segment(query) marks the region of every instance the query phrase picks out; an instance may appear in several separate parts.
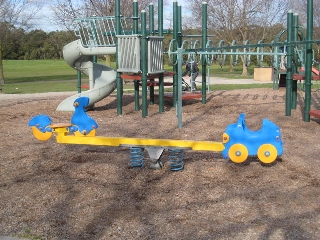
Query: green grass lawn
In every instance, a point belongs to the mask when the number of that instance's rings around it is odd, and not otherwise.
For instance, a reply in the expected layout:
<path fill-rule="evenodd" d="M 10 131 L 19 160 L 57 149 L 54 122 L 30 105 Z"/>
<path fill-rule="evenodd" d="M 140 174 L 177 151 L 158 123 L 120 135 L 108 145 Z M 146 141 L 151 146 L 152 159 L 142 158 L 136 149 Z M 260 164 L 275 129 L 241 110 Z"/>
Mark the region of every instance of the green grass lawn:
<path fill-rule="evenodd" d="M 77 71 L 73 69 L 63 60 L 3 60 L 5 80 L 5 85 L 1 86 L 3 93 L 11 94 L 14 93 L 30 93 L 53 92 L 73 91 L 77 91 Z M 83 75 L 83 82 L 85 85 L 88 81 L 87 76 Z"/>
<path fill-rule="evenodd" d="M 72 69 L 69 65 L 66 64 L 64 60 L 4 60 L 3 63 L 4 67 L 4 71 L 6 83 L 14 83 L 29 82 L 44 81 L 55 80 L 53 81 L 63 80 L 67 80 L 76 79 L 77 74 L 76 70 Z"/>
<path fill-rule="evenodd" d="M 5 85 L 0 87 L 2 89 L 2 93 L 8 94 L 21 93 L 19 94 L 30 93 L 57 92 L 72 91 L 77 91 L 77 71 L 73 69 L 63 60 L 4 60 L 3 63 L 4 67 Z M 228 67 L 221 68 L 217 65 L 210 66 L 210 76 L 213 76 L 234 79 L 253 78 L 253 67 L 249 69 L 250 76 L 241 76 L 242 71 L 241 66 L 235 67 L 235 72 L 231 73 L 228 71 Z M 249 85 L 216 85 L 209 87 L 212 89 L 219 90 L 238 89 L 258 87 L 272 87 L 272 84 L 251 84 Z M 82 85 L 88 84 L 88 77 L 82 73 Z M 133 89 L 132 85 L 128 84 L 124 84 L 124 89 Z M 165 71 L 172 71 L 172 66 L 165 65 Z M 115 68 L 115 63 L 112 63 L 111 67 Z M 104 64 L 103 59 L 100 63 Z"/>

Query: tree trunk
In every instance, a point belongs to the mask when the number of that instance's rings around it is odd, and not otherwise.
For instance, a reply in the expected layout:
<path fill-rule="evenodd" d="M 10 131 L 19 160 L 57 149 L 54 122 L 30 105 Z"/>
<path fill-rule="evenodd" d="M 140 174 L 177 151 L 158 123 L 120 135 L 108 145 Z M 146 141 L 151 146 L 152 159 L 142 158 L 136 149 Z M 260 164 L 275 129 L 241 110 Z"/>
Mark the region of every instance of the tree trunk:
<path fill-rule="evenodd" d="M 248 76 L 248 68 L 246 64 L 246 58 L 245 60 L 243 56 L 240 56 L 240 59 L 241 57 L 243 67 L 241 76 Z"/>
<path fill-rule="evenodd" d="M 248 72 L 248 68 L 244 63 L 243 66 L 243 70 L 241 75 L 244 76 L 248 76 L 249 75 Z"/>
<path fill-rule="evenodd" d="M 229 61 L 229 72 L 234 72 L 234 67 L 231 61 Z"/>
<path fill-rule="evenodd" d="M 111 66 L 111 56 L 109 55 L 105 55 L 106 61 L 106 66 L 112 67 Z"/>

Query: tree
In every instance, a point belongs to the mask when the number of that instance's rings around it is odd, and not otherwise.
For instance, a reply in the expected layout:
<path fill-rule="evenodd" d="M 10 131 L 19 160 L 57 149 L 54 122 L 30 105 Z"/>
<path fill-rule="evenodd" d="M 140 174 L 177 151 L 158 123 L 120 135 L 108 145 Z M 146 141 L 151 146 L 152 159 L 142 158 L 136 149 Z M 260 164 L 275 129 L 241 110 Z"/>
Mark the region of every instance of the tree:
<path fill-rule="evenodd" d="M 102 16 L 114 16 L 115 12 L 115 0 L 80 0 L 76 1 L 70 0 L 54 0 L 53 5 L 53 9 L 55 16 L 56 20 L 63 26 L 67 29 L 70 29 L 71 24 L 73 19 L 79 17 Z M 121 3 L 121 14 L 126 17 L 132 17 L 132 1 L 122 0 Z M 146 10 L 151 2 L 157 7 L 157 0 L 138 0 L 139 10 Z"/>
<path fill-rule="evenodd" d="M 2 61 L 6 43 L 11 30 L 17 28 L 15 27 L 27 29 L 31 27 L 31 22 L 34 17 L 36 12 L 41 8 L 41 4 L 34 1 L 12 0 L 0 0 L 0 84 L 4 84 L 5 79 L 4 76 L 4 71 Z"/>
<path fill-rule="evenodd" d="M 305 0 L 296 0 L 291 3 L 291 9 L 296 13 L 299 15 L 299 21 L 302 26 L 306 27 L 307 17 L 307 4 Z M 313 23 L 314 27 L 320 27 L 320 13 L 318 10 L 320 7 L 320 0 L 313 0 Z"/>
<path fill-rule="evenodd" d="M 55 32 L 50 32 L 47 36 L 46 40 L 43 46 L 43 50 L 46 55 L 45 58 L 47 58 L 62 59 L 63 57 L 62 50 L 64 45 L 74 40 L 75 38 L 73 34 L 69 31 L 57 31 Z"/>
<path fill-rule="evenodd" d="M 207 0 L 208 16 L 208 28 L 215 34 L 217 39 L 221 39 L 231 46 L 233 40 L 240 44 L 244 44 L 245 41 L 256 42 L 259 40 L 263 40 L 267 39 L 269 27 L 277 23 L 283 23 L 291 1 L 271 0 Z M 197 21 L 201 23 L 201 4 L 196 0 L 186 0 L 189 4 Z M 248 75 L 248 67 L 245 59 L 242 54 L 243 70 L 243 75 Z M 259 39 L 256 38 L 259 37 L 254 34 L 254 27 L 259 25 L 260 29 Z"/>
<path fill-rule="evenodd" d="M 23 54 L 22 47 L 25 41 L 25 37 L 26 33 L 23 28 L 17 28 L 11 25 L 11 26 L 6 37 L 6 40 L 3 45 L 3 59 L 20 59 Z"/>

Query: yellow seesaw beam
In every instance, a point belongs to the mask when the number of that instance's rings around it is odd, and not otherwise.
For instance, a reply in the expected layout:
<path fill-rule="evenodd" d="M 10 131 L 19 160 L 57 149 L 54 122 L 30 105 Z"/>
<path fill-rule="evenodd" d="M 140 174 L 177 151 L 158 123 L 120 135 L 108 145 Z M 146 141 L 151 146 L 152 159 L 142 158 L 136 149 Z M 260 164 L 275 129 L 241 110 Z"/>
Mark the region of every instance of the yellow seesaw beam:
<path fill-rule="evenodd" d="M 66 135 L 60 132 L 56 137 L 57 143 L 66 144 L 81 144 L 88 145 L 111 146 L 117 146 L 115 147 L 124 146 L 152 147 L 173 148 L 184 148 L 201 151 L 212 151 L 219 152 L 224 150 L 224 144 L 219 142 L 201 141 L 175 140 L 163 139 L 132 138 L 114 137 L 106 137 L 98 136 L 94 137 L 84 136 L 76 136 Z"/>

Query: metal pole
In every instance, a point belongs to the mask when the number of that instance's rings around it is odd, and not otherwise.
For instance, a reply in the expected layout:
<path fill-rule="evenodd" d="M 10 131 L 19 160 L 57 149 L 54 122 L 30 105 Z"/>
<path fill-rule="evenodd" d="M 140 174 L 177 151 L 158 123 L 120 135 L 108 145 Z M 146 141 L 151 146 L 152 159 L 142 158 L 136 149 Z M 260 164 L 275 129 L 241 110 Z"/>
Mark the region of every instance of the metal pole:
<path fill-rule="evenodd" d="M 147 96 L 147 43 L 146 24 L 146 13 L 143 9 L 143 11 L 141 11 L 141 57 L 142 75 L 141 79 L 142 83 L 142 117 L 146 117 L 148 115 Z"/>
<path fill-rule="evenodd" d="M 164 75 L 162 72 L 159 76 L 159 99 L 158 97 L 159 103 L 159 112 L 164 112 Z M 158 0 L 158 36 L 163 36 L 163 0 Z"/>
<path fill-rule="evenodd" d="M 278 90 L 279 88 L 279 80 L 280 82 L 279 77 L 280 77 L 279 72 L 279 57 L 280 56 L 276 55 L 279 51 L 279 47 L 277 46 L 275 46 L 273 50 L 273 53 L 277 53 L 275 55 L 271 56 L 273 59 L 274 64 L 273 65 L 274 70 L 273 77 L 273 88 L 274 90 Z"/>
<path fill-rule="evenodd" d="M 310 113 L 309 115 L 310 110 L 311 94 L 311 80 L 312 60 L 313 55 L 312 50 L 312 43 L 307 43 L 306 46 L 306 56 L 305 77 L 306 75 L 305 82 L 305 92 L 304 121 L 309 122 L 310 120 Z M 306 40 L 312 40 L 313 36 L 313 0 L 308 0 L 307 3 L 307 33 Z"/>
<path fill-rule="evenodd" d="M 151 2 L 149 5 L 149 34 L 150 36 L 154 36 L 154 6 Z"/>
<path fill-rule="evenodd" d="M 208 3 L 204 2 L 202 4 L 202 49 L 204 49 L 206 45 L 207 41 L 207 4 Z M 202 55 L 202 89 L 201 87 L 202 93 L 202 103 L 205 104 L 206 104 L 206 68 L 207 64 L 206 59 L 206 55 Z"/>
<path fill-rule="evenodd" d="M 293 17 L 293 13 L 290 9 L 287 14 L 287 42 L 290 43 L 286 46 L 287 50 L 287 65 L 286 84 L 286 116 L 290 116 L 291 114 L 292 91 L 292 57 L 293 53 L 292 48 L 294 48 L 290 44 L 292 40 L 292 29 Z"/>
<path fill-rule="evenodd" d="M 181 47 L 182 41 L 182 9 L 181 5 L 178 5 L 177 14 L 178 14 L 177 17 L 178 21 L 177 22 L 178 31 L 177 29 L 178 40 L 177 38 L 178 42 L 177 40 L 178 44 L 178 47 Z"/>
<path fill-rule="evenodd" d="M 299 21 L 299 17 L 297 13 L 293 14 L 293 24 L 294 22 L 293 29 L 293 39 L 295 42 L 298 41 L 298 37 Z M 297 105 L 297 81 L 293 81 L 292 84 L 292 109 L 296 109 Z M 294 63 L 293 68 L 293 73 L 296 73 L 297 71 L 297 67 Z M 297 54 L 294 55 L 295 61 L 293 62 L 297 62 L 296 60 Z"/>
<path fill-rule="evenodd" d="M 117 83 L 117 113 L 118 115 L 122 115 L 122 105 L 123 87 L 123 83 L 121 77 L 121 73 L 119 72 L 118 71 L 116 75 Z M 120 7 L 120 0 L 116 0 L 115 5 L 115 10 L 116 28 L 116 35 L 120 35 L 121 31 L 121 22 Z M 119 67 L 118 58 L 118 40 L 116 37 L 116 69 L 120 68 Z"/>
<path fill-rule="evenodd" d="M 138 34 L 138 22 L 139 18 L 138 13 L 138 4 L 137 0 L 133 0 L 133 32 L 134 34 Z"/>
<path fill-rule="evenodd" d="M 138 34 L 138 22 L 139 18 L 138 13 L 138 4 L 137 0 L 134 0 L 133 3 L 133 32 L 134 34 Z M 138 80 L 134 80 L 134 95 L 135 109 L 137 112 L 140 108 L 139 99 L 139 82 Z"/>
<path fill-rule="evenodd" d="M 173 0 L 173 39 L 175 39 L 178 44 L 178 7 L 177 0 Z M 182 67 L 175 64 L 173 66 L 174 75 L 173 78 L 173 106 L 176 107 L 177 103 L 177 93 L 178 91 L 177 86 L 178 78 L 177 74 L 178 70 L 178 67 Z M 177 61 L 177 57 L 175 53 L 173 57 L 173 61 L 174 63 Z M 173 47 L 173 52 L 177 51 L 177 47 L 175 44 Z M 180 82 L 180 79 L 179 80 Z"/>
<path fill-rule="evenodd" d="M 149 34 L 150 36 L 154 36 L 154 6 L 151 2 L 149 5 Z M 149 86 L 150 95 L 149 99 L 150 105 L 153 105 L 154 103 L 154 86 Z"/>
<path fill-rule="evenodd" d="M 177 90 L 178 88 L 177 99 L 176 112 L 178 120 L 178 128 L 182 128 L 183 127 L 182 120 L 182 81 L 178 81 L 178 83 Z M 177 64 L 178 66 L 182 66 L 183 56 L 183 49 L 179 48 L 178 49 L 178 54 L 177 58 L 178 62 Z M 182 68 L 180 67 L 181 68 L 178 68 L 177 76 L 178 74 L 178 79 L 181 79 L 182 77 Z"/>
<path fill-rule="evenodd" d="M 78 89 L 78 93 L 81 93 L 81 71 L 77 70 L 77 83 L 78 87 L 77 85 Z"/>

